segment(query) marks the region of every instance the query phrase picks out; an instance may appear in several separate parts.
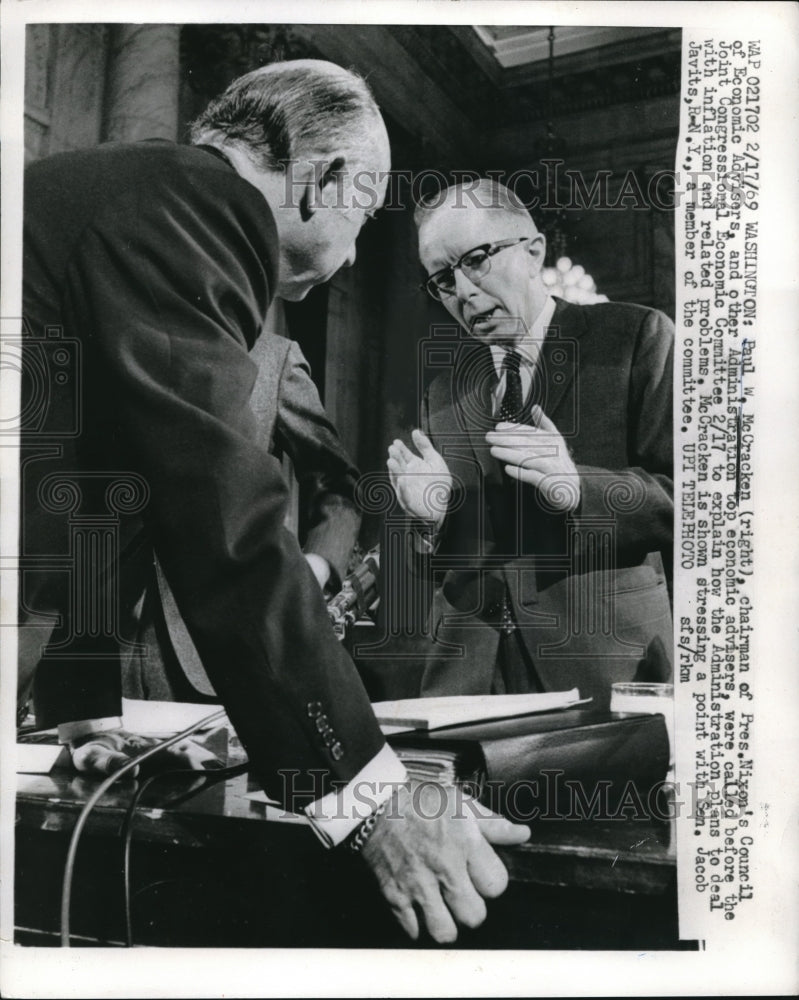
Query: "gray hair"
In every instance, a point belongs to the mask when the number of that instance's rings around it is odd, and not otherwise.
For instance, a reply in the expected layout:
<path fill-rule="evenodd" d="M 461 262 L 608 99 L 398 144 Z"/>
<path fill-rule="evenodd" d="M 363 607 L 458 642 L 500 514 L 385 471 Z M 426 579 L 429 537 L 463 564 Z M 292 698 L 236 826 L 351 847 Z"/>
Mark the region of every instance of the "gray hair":
<path fill-rule="evenodd" d="M 458 208 L 470 205 L 488 210 L 505 212 L 512 215 L 537 232 L 535 225 L 524 203 L 516 193 L 495 180 L 488 178 L 478 178 L 468 182 L 448 186 L 423 199 L 417 204 L 414 214 L 414 219 L 417 229 L 438 210 L 446 205 Z"/>
<path fill-rule="evenodd" d="M 239 146 L 261 169 L 284 169 L 287 162 L 311 154 L 325 155 L 342 148 L 352 149 L 369 148 L 374 141 L 375 128 L 382 121 L 378 107 L 366 82 L 356 74 L 326 61 L 305 59 L 270 64 L 253 71 L 233 81 L 190 126 L 192 143 L 206 142 L 215 138 Z"/>

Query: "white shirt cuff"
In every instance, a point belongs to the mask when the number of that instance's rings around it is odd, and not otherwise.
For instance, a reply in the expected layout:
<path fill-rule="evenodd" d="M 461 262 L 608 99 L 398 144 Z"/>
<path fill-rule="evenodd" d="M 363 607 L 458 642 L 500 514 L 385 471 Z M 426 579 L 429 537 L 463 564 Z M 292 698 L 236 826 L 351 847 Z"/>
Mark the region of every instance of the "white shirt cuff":
<path fill-rule="evenodd" d="M 423 526 L 416 523 L 412 528 L 412 536 L 415 551 L 422 555 L 434 555 L 440 540 L 442 524 L 432 524 L 428 526 Z"/>
<path fill-rule="evenodd" d="M 60 724 L 58 726 L 58 733 L 59 743 L 64 744 L 71 742 L 83 736 L 122 728 L 122 717 L 107 717 L 107 718 L 84 720 Z"/>
<path fill-rule="evenodd" d="M 370 815 L 380 806 L 387 802 L 398 787 L 407 782 L 407 772 L 392 749 L 386 744 L 378 753 L 346 786 L 315 801 L 303 809 L 314 831 L 323 844 L 329 848 L 341 843 Z"/>

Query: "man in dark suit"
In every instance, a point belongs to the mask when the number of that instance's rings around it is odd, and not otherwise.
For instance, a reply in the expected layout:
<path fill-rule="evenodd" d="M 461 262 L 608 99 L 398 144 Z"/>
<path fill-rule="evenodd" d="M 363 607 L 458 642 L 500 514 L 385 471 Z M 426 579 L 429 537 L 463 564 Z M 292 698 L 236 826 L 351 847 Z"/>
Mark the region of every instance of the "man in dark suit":
<path fill-rule="evenodd" d="M 121 727 L 120 661 L 129 649 L 136 609 L 156 556 L 218 698 L 223 703 L 263 787 L 295 809 L 303 809 L 328 847 L 348 840 L 363 852 L 399 922 L 413 937 L 419 933 L 419 913 L 436 940 L 453 940 L 458 922 L 474 925 L 485 917 L 484 897 L 502 891 L 508 876 L 488 841 L 519 842 L 526 832 L 492 815 L 455 817 L 455 801 L 426 821 L 402 768 L 383 738 L 353 664 L 334 637 L 317 581 L 284 522 L 287 490 L 277 459 L 260 442 L 251 400 L 257 369 L 251 355 L 273 296 L 296 300 L 355 258 L 355 240 L 367 214 L 382 205 L 390 162 L 386 130 L 365 82 L 329 62 L 301 61 L 268 66 L 234 82 L 195 123 L 192 147 L 151 141 L 59 155 L 31 166 L 25 184 L 24 305 L 27 334 L 23 355 L 31 417 L 22 438 L 22 625 L 38 624 L 51 633 L 46 645 L 21 641 L 21 654 L 37 661 L 34 699 L 39 723 L 58 728 L 74 759 L 108 742 L 125 753 L 130 741 Z"/>
<path fill-rule="evenodd" d="M 259 337 L 249 355 L 259 367 L 250 401 L 258 430 L 258 443 L 276 456 L 289 458 L 297 486 L 297 517 L 295 526 L 304 556 L 324 593 L 332 597 L 340 589 L 362 520 L 354 499 L 358 473 L 325 411 L 305 357 L 296 341 L 267 331 Z M 196 702 L 205 700 L 216 701 L 216 694 L 177 606 L 171 589 L 156 557 L 149 584 L 141 598 L 135 644 L 122 666 L 122 694 L 129 698 Z"/>
<path fill-rule="evenodd" d="M 542 280 L 545 243 L 522 204 L 503 186 L 484 180 L 475 187 L 453 187 L 417 213 L 421 261 L 428 272 L 427 289 L 455 317 L 471 339 L 452 345 L 431 341 L 431 355 L 446 346 L 453 361 L 433 381 L 425 397 L 421 430 L 413 433 L 418 454 L 397 440 L 390 446 L 388 466 L 401 506 L 412 517 L 416 570 L 437 574 L 430 624 L 432 635 L 422 682 L 422 694 L 516 692 L 578 688 L 599 707 L 606 707 L 614 680 L 670 680 L 673 658 L 667 577 L 672 549 L 672 323 L 658 311 L 625 304 L 576 305 L 550 298 Z"/>
<path fill-rule="evenodd" d="M 265 446 L 290 459 L 299 488 L 298 529 L 305 555 L 322 589 L 334 594 L 340 589 L 358 535 L 361 519 L 354 497 L 358 474 L 322 404 L 308 364 L 298 344 L 281 336 L 260 337 L 252 354 L 260 368 L 253 395 L 252 405 Z M 274 400 L 278 409 L 270 422 L 268 409 Z M 271 425 L 271 440 L 267 436 Z"/>

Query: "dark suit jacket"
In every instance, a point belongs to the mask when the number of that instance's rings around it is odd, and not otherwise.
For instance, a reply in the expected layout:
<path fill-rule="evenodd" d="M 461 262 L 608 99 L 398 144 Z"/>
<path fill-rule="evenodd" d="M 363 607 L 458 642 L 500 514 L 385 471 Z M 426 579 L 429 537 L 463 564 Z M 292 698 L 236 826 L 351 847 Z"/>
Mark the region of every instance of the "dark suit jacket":
<path fill-rule="evenodd" d="M 438 376 L 427 393 L 423 424 L 457 480 L 434 564 L 445 575 L 435 594 L 432 615 L 433 641 L 422 683 L 422 694 L 489 693 L 498 644 L 497 607 L 506 586 L 521 633 L 546 690 L 576 687 L 606 706 L 612 681 L 671 678 L 671 618 L 664 565 L 670 568 L 672 540 L 672 323 L 658 311 L 625 304 L 572 305 L 559 300 L 540 356 L 542 407 L 563 435 L 580 474 L 581 502 L 573 518 L 547 510 L 536 489 L 512 481 L 490 454 L 484 433 L 495 426 L 490 397 L 496 378 L 488 348 L 464 344 L 455 365 Z"/>
<path fill-rule="evenodd" d="M 156 552 L 203 663 L 262 781 L 278 796 L 284 791 L 278 770 L 298 771 L 309 800 L 329 790 L 331 779 L 349 781 L 384 744 L 356 670 L 332 633 L 318 586 L 284 520 L 287 492 L 278 461 L 260 442 L 250 401 L 257 369 L 250 355 L 275 289 L 278 249 L 275 224 L 264 198 L 225 162 L 207 150 L 150 141 L 59 155 L 32 165 L 25 180 L 24 308 L 27 327 L 24 367 L 33 398 L 45 400 L 29 415 L 23 435 L 22 622 L 53 630 L 36 674 L 35 707 L 43 725 L 120 713 L 119 649 L 129 639 L 131 616 Z M 37 655 L 36 643 L 22 642 L 23 655 Z M 304 776 L 313 770 L 321 775 L 314 788 Z"/>
<path fill-rule="evenodd" d="M 327 590 L 335 593 L 341 585 L 358 533 L 361 518 L 353 497 L 358 475 L 325 411 L 299 344 L 278 334 L 263 334 L 249 354 L 259 367 L 250 403 L 258 426 L 258 441 L 272 453 L 289 455 L 299 487 L 300 538 L 304 552 L 322 556 L 332 568 Z M 145 648 L 146 657 L 133 657 L 124 665 L 123 695 L 136 698 L 152 697 L 164 700 L 196 700 L 196 694 L 214 698 L 216 694 L 180 614 L 164 573 L 157 564 L 152 580 L 154 594 L 142 601 L 138 639 Z"/>
<path fill-rule="evenodd" d="M 322 404 L 307 361 L 297 343 L 280 336 L 260 337 L 251 353 L 259 368 L 251 404 L 259 426 L 260 441 L 270 450 L 289 455 L 300 489 L 300 512 L 299 534 L 304 552 L 320 555 L 331 565 L 330 589 L 338 590 L 345 576 L 348 562 L 357 539 L 361 518 L 354 497 L 358 474 Z"/>

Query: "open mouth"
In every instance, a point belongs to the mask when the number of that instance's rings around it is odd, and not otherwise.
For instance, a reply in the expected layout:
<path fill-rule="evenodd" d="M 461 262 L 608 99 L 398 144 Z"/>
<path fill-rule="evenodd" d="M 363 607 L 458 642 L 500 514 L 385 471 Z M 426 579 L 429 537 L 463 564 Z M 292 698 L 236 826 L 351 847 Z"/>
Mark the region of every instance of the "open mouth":
<path fill-rule="evenodd" d="M 497 307 L 494 307 L 489 310 L 476 314 L 470 318 L 469 323 L 470 328 L 474 329 L 474 328 L 487 323 L 492 320 Z"/>

